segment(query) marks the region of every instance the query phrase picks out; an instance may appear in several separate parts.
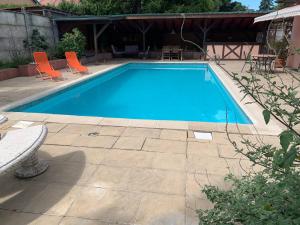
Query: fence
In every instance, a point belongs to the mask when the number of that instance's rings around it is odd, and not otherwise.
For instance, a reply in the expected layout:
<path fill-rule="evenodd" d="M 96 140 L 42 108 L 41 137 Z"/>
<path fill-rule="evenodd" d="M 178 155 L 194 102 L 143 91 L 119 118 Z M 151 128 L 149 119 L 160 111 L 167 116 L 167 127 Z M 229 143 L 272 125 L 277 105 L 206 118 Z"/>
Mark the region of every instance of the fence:
<path fill-rule="evenodd" d="M 57 37 L 56 27 L 50 18 L 42 16 L 30 14 L 25 12 L 13 12 L 2 10 L 0 10 L 0 60 L 7 60 L 12 59 L 15 55 L 19 53 L 30 54 L 29 50 L 24 49 L 23 42 L 24 40 L 28 40 L 31 36 L 33 29 L 37 29 L 42 35 L 46 37 L 47 42 L 49 46 L 53 46 Z"/>

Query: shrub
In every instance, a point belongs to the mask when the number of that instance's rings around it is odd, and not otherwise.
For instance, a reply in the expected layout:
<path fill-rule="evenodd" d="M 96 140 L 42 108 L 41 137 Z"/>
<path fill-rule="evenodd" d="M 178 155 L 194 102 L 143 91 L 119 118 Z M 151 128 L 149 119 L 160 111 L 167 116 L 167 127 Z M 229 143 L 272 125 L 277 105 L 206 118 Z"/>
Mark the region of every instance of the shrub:
<path fill-rule="evenodd" d="M 33 29 L 32 34 L 29 41 L 25 40 L 24 39 L 23 44 L 25 49 L 29 49 L 34 52 L 37 51 L 44 51 L 48 49 L 48 47 L 49 47 L 47 42 L 45 36 L 41 35 L 39 31 L 37 29 Z"/>
<path fill-rule="evenodd" d="M 0 61 L 0 69 L 11 68 L 16 68 L 20 65 L 24 65 L 29 63 L 33 61 L 31 59 L 30 57 L 20 56 L 18 57 L 16 57 L 11 60 L 4 61 Z"/>
<path fill-rule="evenodd" d="M 260 165 L 263 169 L 260 173 L 251 173 L 240 178 L 230 175 L 226 179 L 232 183 L 232 190 L 222 190 L 214 186 L 205 186 L 203 191 L 209 200 L 214 204 L 214 208 L 209 210 L 199 210 L 198 213 L 201 225 L 294 225 L 300 224 L 300 147 L 300 132 L 299 128 L 300 120 L 300 113 L 299 78 L 290 70 L 284 74 L 285 80 L 281 78 L 282 74 L 278 75 L 273 73 L 264 72 L 241 75 L 228 73 L 237 83 L 246 96 L 249 96 L 263 108 L 263 116 L 267 125 L 270 121 L 271 117 L 283 126 L 285 129 L 278 137 L 280 145 L 265 144 L 261 137 L 256 137 L 256 141 L 251 140 L 241 135 L 242 141 L 237 144 L 228 133 L 228 138 L 235 148 L 236 151 L 246 157 L 255 165 Z M 291 81 L 287 84 L 285 81 Z"/>
<path fill-rule="evenodd" d="M 72 51 L 76 52 L 79 58 L 81 57 L 84 51 L 86 43 L 86 39 L 84 35 L 76 28 L 74 28 L 71 33 L 65 33 L 63 36 L 63 37 L 58 44 L 58 51 L 60 56 L 63 57 L 64 57 L 64 53 L 68 51 Z"/>

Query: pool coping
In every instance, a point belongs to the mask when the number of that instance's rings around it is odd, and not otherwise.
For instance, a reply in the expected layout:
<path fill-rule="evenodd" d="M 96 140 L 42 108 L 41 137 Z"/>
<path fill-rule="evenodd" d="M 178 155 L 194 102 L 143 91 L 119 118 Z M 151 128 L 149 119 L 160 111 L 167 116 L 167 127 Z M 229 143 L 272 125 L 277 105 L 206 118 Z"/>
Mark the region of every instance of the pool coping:
<path fill-rule="evenodd" d="M 194 130 L 208 132 L 226 132 L 226 123 L 200 122 L 161 120 L 129 119 L 121 118 L 97 117 L 65 115 L 37 113 L 13 112 L 6 112 L 8 110 L 27 103 L 34 101 L 52 94 L 74 85 L 75 85 L 101 75 L 108 71 L 112 70 L 118 67 L 131 63 L 181 63 L 177 61 L 172 62 L 168 61 L 133 61 L 135 60 L 122 63 L 118 63 L 96 72 L 87 76 L 83 74 L 83 77 L 79 78 L 42 92 L 8 104 L 0 108 L 1 114 L 7 115 L 9 119 L 16 120 L 27 120 L 43 122 L 68 123 L 101 125 L 106 126 L 122 126 L 135 127 L 156 128 L 175 129 Z M 254 124 L 228 124 L 227 128 L 230 133 L 252 134 L 277 135 L 283 130 L 272 118 L 267 126 L 265 123 L 262 113 L 262 109 L 257 103 L 249 104 L 245 104 L 245 103 L 254 101 L 248 96 L 243 99 L 242 93 L 238 87 L 223 69 L 213 62 L 200 61 L 184 61 L 183 63 L 191 63 L 208 64 L 218 77 L 224 86 L 236 102 L 250 119 Z"/>

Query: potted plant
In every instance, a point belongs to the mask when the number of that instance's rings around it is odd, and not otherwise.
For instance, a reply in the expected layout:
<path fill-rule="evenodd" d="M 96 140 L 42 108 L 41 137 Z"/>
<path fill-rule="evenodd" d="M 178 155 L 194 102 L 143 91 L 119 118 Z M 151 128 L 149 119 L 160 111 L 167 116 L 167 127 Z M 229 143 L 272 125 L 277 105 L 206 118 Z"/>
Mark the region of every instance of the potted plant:
<path fill-rule="evenodd" d="M 281 68 L 285 67 L 287 58 L 288 56 L 289 50 L 289 46 L 288 41 L 284 38 L 279 41 L 274 41 L 271 45 L 271 46 L 274 50 L 277 57 L 275 61 L 275 67 L 277 68 Z"/>

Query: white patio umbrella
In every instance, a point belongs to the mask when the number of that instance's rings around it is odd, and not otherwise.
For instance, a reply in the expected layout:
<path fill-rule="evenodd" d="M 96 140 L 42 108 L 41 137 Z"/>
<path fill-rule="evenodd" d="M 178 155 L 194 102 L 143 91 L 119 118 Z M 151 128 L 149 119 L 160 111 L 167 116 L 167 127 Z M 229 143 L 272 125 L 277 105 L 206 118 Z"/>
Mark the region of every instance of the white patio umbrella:
<path fill-rule="evenodd" d="M 267 21 L 277 19 L 286 18 L 291 17 L 300 16 L 300 5 L 295 5 L 297 6 L 288 7 L 271 13 L 255 18 L 254 24 L 255 23 L 265 21 Z"/>

